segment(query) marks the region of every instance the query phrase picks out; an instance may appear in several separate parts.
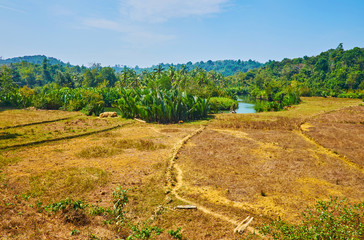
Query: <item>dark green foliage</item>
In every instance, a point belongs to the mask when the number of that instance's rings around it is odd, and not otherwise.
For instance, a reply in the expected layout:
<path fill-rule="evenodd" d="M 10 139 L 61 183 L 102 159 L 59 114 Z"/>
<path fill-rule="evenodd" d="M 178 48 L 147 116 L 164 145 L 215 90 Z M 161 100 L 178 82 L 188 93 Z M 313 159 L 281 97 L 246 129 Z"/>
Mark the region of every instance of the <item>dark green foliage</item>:
<path fill-rule="evenodd" d="M 43 55 L 33 55 L 35 56 L 30 56 L 18 57 L 6 59 L 0 59 L 0 65 L 15 63 L 28 62 L 34 64 L 40 64 L 46 59 L 49 64 L 54 65 L 58 65 L 56 64 L 62 65 L 66 65 L 66 63 L 62 62 L 62 61 L 52 57 L 47 57 Z"/>
<path fill-rule="evenodd" d="M 75 229 L 73 230 L 72 230 L 70 234 L 72 236 L 81 234 L 80 233 L 80 231 Z"/>
<path fill-rule="evenodd" d="M 136 71 L 138 74 L 144 71 L 152 71 L 159 68 L 160 70 L 165 69 L 172 67 L 178 70 L 185 68 L 187 71 L 191 71 L 196 68 L 200 68 L 208 72 L 213 71 L 220 73 L 224 76 L 228 76 L 232 75 L 237 72 L 247 72 L 248 70 L 261 67 L 263 64 L 256 61 L 250 60 L 246 61 L 238 60 L 226 60 L 212 61 L 210 60 L 206 62 L 201 61 L 195 63 L 189 62 L 185 64 L 164 64 L 162 63 L 157 66 L 153 66 L 149 68 L 142 68 L 136 67 L 132 70 Z M 123 71 L 123 67 L 116 65 L 113 68 L 118 72 Z"/>
<path fill-rule="evenodd" d="M 44 109 L 60 109 L 74 111 L 82 111 L 88 115 L 98 115 L 104 108 L 116 104 L 121 111 L 123 116 L 129 118 L 138 117 L 150 122 L 156 122 L 165 123 L 199 119 L 206 117 L 210 105 L 213 112 L 227 107 L 219 107 L 221 101 L 213 100 L 211 105 L 207 99 L 214 97 L 224 97 L 236 100 L 237 95 L 250 95 L 250 99 L 257 100 L 256 111 L 275 111 L 284 109 L 289 106 L 300 102 L 300 96 L 310 96 L 364 98 L 364 48 L 355 48 L 344 51 L 342 43 L 335 49 L 331 49 L 316 56 L 291 59 L 284 59 L 280 61 L 270 61 L 264 65 L 250 60 L 246 62 L 232 60 L 199 62 L 194 64 L 190 62 L 184 65 L 160 64 L 148 69 L 120 67 L 102 67 L 98 63 L 89 68 L 56 62 L 43 56 L 35 56 L 36 61 L 30 64 L 32 58 L 24 57 L 23 61 L 15 60 L 2 67 L 0 71 L 0 105 L 21 108 L 32 106 Z M 26 85 L 36 91 L 26 89 L 17 89 Z"/>
<path fill-rule="evenodd" d="M 60 202 L 56 202 L 51 204 L 44 207 L 45 210 L 50 211 L 56 212 L 62 210 L 64 210 L 68 207 L 66 206 L 71 206 L 74 210 L 83 209 L 89 205 L 85 203 L 86 202 L 80 200 L 74 201 L 73 201 L 69 199 L 64 199 L 66 200 L 61 200 Z"/>
<path fill-rule="evenodd" d="M 114 106 L 119 108 L 124 118 L 140 118 L 149 122 L 168 123 L 176 123 L 180 121 L 195 120 L 206 117 L 209 111 L 209 100 L 203 99 L 197 96 L 193 96 L 185 93 L 174 90 L 169 91 L 140 89 L 126 90 L 122 89 L 121 97 Z"/>
<path fill-rule="evenodd" d="M 341 44 L 335 49 L 331 49 L 317 56 L 292 59 L 285 59 L 280 62 L 274 61 L 268 62 L 265 66 L 260 69 L 255 69 L 248 72 L 233 76 L 234 81 L 238 80 L 240 84 L 246 84 L 250 86 L 250 93 L 255 94 L 260 91 L 261 95 L 268 94 L 276 87 L 282 90 L 289 86 L 297 90 L 300 96 L 331 96 L 336 97 L 340 94 L 345 94 L 348 92 L 361 93 L 364 88 L 364 48 L 355 48 L 344 51 Z"/>
<path fill-rule="evenodd" d="M 319 201 L 313 209 L 307 209 L 303 214 L 304 219 L 299 225 L 293 225 L 285 222 L 279 219 L 261 228 L 261 234 L 268 235 L 276 239 L 363 239 L 364 235 L 364 202 L 356 205 L 351 205 L 347 203 L 345 199 L 338 201 L 337 198 L 331 198 L 331 201 Z"/>
<path fill-rule="evenodd" d="M 183 237 L 181 233 L 180 234 L 181 228 L 180 226 L 178 229 L 174 231 L 175 230 L 169 230 L 168 232 L 170 236 L 176 239 L 178 239 L 182 240 Z"/>
<path fill-rule="evenodd" d="M 132 235 L 128 236 L 127 239 L 128 240 L 141 239 L 151 239 L 156 235 L 160 235 L 164 230 L 157 227 L 158 226 L 153 226 L 153 227 L 146 224 L 144 224 L 141 226 L 137 225 L 131 226 L 131 230 L 133 231 Z"/>
<path fill-rule="evenodd" d="M 230 98 L 222 97 L 213 97 L 211 98 L 210 99 L 211 109 L 213 112 L 217 112 L 223 110 L 233 110 L 237 109 L 238 105 L 238 102 L 235 100 Z"/>
<path fill-rule="evenodd" d="M 37 108 L 42 109 L 52 109 L 56 110 L 60 109 L 72 111 L 81 111 L 87 115 L 98 115 L 103 112 L 104 106 L 104 102 L 101 96 L 96 89 L 81 88 L 73 89 L 65 87 L 63 88 L 59 88 L 58 85 L 50 84 L 52 85 L 46 85 L 42 88 L 36 90 L 38 90 L 34 97 L 33 105 Z"/>

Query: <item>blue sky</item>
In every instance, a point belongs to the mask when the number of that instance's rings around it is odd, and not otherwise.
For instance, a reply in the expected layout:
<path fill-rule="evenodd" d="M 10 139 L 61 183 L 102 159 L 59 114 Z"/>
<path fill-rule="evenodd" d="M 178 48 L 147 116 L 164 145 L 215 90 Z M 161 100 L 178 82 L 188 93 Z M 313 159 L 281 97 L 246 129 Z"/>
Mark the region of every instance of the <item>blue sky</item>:
<path fill-rule="evenodd" d="M 316 55 L 343 42 L 345 50 L 355 47 L 364 47 L 364 0 L 192 0 L 18 0 L 0 0 L 0 56 L 7 58 L 19 56 L 40 54 L 55 57 L 69 63 L 88 66 L 92 63 L 100 63 L 104 66 L 118 64 L 132 66 L 148 66 L 160 63 L 181 63 L 212 60 L 235 59 L 264 61 Z"/>

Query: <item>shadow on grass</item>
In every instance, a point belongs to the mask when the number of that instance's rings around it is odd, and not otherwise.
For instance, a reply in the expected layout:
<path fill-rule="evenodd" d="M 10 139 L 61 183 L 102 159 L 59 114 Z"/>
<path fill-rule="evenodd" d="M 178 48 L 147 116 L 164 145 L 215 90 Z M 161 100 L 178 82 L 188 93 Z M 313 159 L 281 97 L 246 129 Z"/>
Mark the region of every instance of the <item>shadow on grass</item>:
<path fill-rule="evenodd" d="M 147 122 L 150 123 L 159 124 L 163 125 L 178 124 L 198 124 L 202 121 L 209 121 L 215 119 L 216 116 L 213 114 L 209 114 L 208 116 L 200 119 L 190 120 L 183 121 L 177 122 L 164 123 L 154 122 Z"/>
<path fill-rule="evenodd" d="M 0 108 L 0 112 L 2 112 L 7 110 L 11 110 L 18 109 L 14 107 L 2 106 Z"/>
<path fill-rule="evenodd" d="M 21 134 L 13 133 L 5 132 L 1 132 L 0 135 L 0 140 L 9 139 L 13 139 L 19 136 L 21 136 Z"/>

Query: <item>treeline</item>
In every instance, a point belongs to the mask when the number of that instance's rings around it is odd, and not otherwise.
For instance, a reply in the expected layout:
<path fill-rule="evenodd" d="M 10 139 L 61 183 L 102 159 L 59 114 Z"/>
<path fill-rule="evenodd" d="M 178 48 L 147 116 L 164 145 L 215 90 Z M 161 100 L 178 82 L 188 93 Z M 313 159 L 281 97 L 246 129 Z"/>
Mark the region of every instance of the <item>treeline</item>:
<path fill-rule="evenodd" d="M 166 70 L 160 66 L 151 72 L 147 71 L 138 74 L 132 69 L 125 68 L 121 73 L 116 73 L 113 68 L 96 65 L 91 68 L 74 66 L 48 65 L 46 58 L 41 64 L 32 64 L 24 62 L 0 67 L 0 106 L 9 106 L 19 108 L 25 108 L 31 106 L 42 109 L 58 109 L 74 111 L 81 111 L 88 115 L 97 115 L 103 111 L 105 107 L 113 106 L 120 109 L 123 116 L 128 118 L 139 117 L 147 121 L 163 123 L 193 120 L 204 118 L 212 111 L 220 111 L 220 105 L 216 102 L 211 109 L 209 101 L 210 96 L 233 98 L 234 94 L 226 86 L 222 75 L 212 71 L 208 72 L 198 68 L 188 72 L 185 68 L 178 70 L 171 66 Z"/>
<path fill-rule="evenodd" d="M 134 70 L 129 68 L 125 68 L 119 73 L 110 67 L 102 67 L 96 64 L 89 68 L 77 66 L 65 65 L 63 66 L 59 64 L 55 65 L 49 64 L 47 58 L 44 58 L 41 64 L 33 64 L 26 62 L 15 63 L 7 65 L 1 66 L 1 72 L 3 72 L 3 79 L 8 76 L 6 80 L 20 87 L 26 86 L 30 88 L 38 88 L 53 83 L 60 87 L 77 88 L 110 88 L 115 87 L 128 89 L 129 88 L 143 88 L 163 90 L 177 90 L 205 98 L 217 96 L 233 96 L 234 94 L 229 90 L 229 86 L 225 80 L 223 75 L 214 71 L 207 71 L 200 68 L 196 68 L 189 71 L 186 66 L 182 66 L 179 70 L 172 66 L 165 68 L 160 65 L 151 71 L 145 70 L 139 74 Z"/>
<path fill-rule="evenodd" d="M 291 59 L 285 59 L 281 61 L 271 61 L 267 63 L 261 68 L 251 70 L 245 73 L 237 73 L 233 76 L 225 78 L 229 86 L 236 86 L 241 93 L 248 93 L 252 98 L 265 101 L 257 105 L 265 110 L 275 110 L 280 108 L 285 105 L 290 105 L 299 102 L 299 96 L 345 97 L 358 98 L 363 98 L 364 94 L 364 49 L 359 47 L 344 51 L 342 43 L 336 48 L 323 52 L 317 56 Z"/>
<path fill-rule="evenodd" d="M 34 55 L 32 56 L 14 57 L 15 58 L 4 59 L 0 58 L 0 65 L 25 62 L 36 64 L 40 64 L 43 62 L 44 58 L 47 58 L 47 62 L 52 65 L 56 65 L 58 64 L 64 66 L 68 64 L 69 65 L 71 64 L 67 63 L 67 64 L 60 60 L 52 57 L 47 57 L 43 55 Z"/>
<path fill-rule="evenodd" d="M 184 65 L 165 65 L 161 64 L 149 70 L 143 70 L 139 73 L 134 69 L 124 67 L 119 73 L 113 67 L 102 67 L 97 63 L 89 68 L 82 66 L 73 66 L 69 64 L 50 64 L 48 59 L 44 57 L 40 65 L 26 62 L 18 62 L 5 65 L 0 68 L 0 106 L 25 107 L 31 105 L 46 109 L 53 108 L 72 110 L 82 110 L 89 114 L 96 114 L 105 106 L 111 106 L 123 98 L 128 99 L 124 95 L 133 96 L 136 105 L 141 106 L 151 102 L 144 97 L 150 95 L 155 97 L 156 111 L 160 108 L 168 109 L 162 106 L 162 102 L 180 98 L 185 95 L 188 100 L 192 97 L 198 102 L 204 101 L 208 103 L 206 107 L 210 112 L 236 108 L 236 99 L 238 95 L 249 95 L 256 103 L 256 111 L 277 111 L 300 102 L 300 96 L 323 96 L 360 98 L 364 97 L 364 48 L 356 48 L 345 51 L 341 43 L 336 49 L 331 49 L 316 56 L 291 59 L 285 59 L 281 61 L 270 61 L 260 68 L 251 69 L 247 72 L 239 71 L 230 77 L 216 71 L 203 69 L 197 65 L 190 64 Z M 145 114 L 144 108 L 129 110 L 133 112 L 125 115 L 137 117 L 144 116 L 147 120 L 164 122 L 175 121 L 183 115 L 150 117 Z M 209 69 L 213 69 L 216 63 L 208 60 Z M 202 116 L 196 113 L 193 117 L 187 114 L 186 120 Z M 187 111 L 198 108 L 191 102 Z M 26 94 L 33 96 L 27 100 L 21 100 Z M 82 98 L 89 99 L 85 102 L 81 102 Z M 62 93 L 68 96 L 61 99 Z M 250 61 L 253 67 L 256 62 Z M 229 60 L 220 63 L 230 63 Z"/>
<path fill-rule="evenodd" d="M 132 69 L 139 73 L 146 70 L 151 71 L 159 67 L 166 69 L 170 67 L 173 67 L 178 70 L 184 68 L 188 71 L 192 71 L 193 69 L 200 68 L 206 71 L 214 71 L 220 73 L 224 76 L 229 76 L 233 75 L 237 72 L 246 72 L 251 69 L 259 68 L 264 65 L 260 62 L 254 61 L 249 59 L 248 61 L 238 60 L 223 60 L 213 61 L 209 60 L 205 62 L 204 61 L 196 62 L 197 63 L 188 62 L 185 64 L 166 64 L 162 63 L 158 65 L 147 68 L 140 68 L 137 66 Z M 118 72 L 122 71 L 124 67 L 119 65 L 112 67 Z"/>
<path fill-rule="evenodd" d="M 205 62 L 203 61 L 192 63 L 191 61 L 184 64 L 167 64 L 163 63 L 149 67 L 141 68 L 137 66 L 133 67 L 128 67 L 120 65 L 116 65 L 112 67 L 117 73 L 122 72 L 125 68 L 134 70 L 138 75 L 144 71 L 152 71 L 160 66 L 164 69 L 167 69 L 172 66 L 177 70 L 184 68 L 188 71 L 191 71 L 196 68 L 200 68 L 206 71 L 214 71 L 220 73 L 224 76 L 230 76 L 238 72 L 246 72 L 251 69 L 258 68 L 265 64 L 255 61 L 249 59 L 248 61 L 238 60 L 223 60 L 213 61 L 209 60 Z M 43 55 L 33 55 L 35 56 L 14 57 L 16 58 L 2 59 L 0 57 L 0 65 L 6 65 L 20 63 L 25 62 L 38 65 L 42 64 L 45 58 L 49 65 L 57 65 L 66 66 L 66 64 L 69 68 L 76 67 L 75 66 L 52 57 L 47 57 Z M 94 66 L 102 66 L 99 64 L 94 64 Z M 81 68 L 85 68 L 83 65 Z"/>

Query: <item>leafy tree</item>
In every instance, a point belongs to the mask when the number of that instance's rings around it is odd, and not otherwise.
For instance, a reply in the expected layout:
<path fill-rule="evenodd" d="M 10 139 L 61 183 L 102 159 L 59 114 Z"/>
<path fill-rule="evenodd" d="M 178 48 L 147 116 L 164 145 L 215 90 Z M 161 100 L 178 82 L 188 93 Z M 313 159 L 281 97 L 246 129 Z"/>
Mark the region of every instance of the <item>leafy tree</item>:
<path fill-rule="evenodd" d="M 47 58 L 44 58 L 42 64 L 42 73 L 43 83 L 46 84 L 51 83 L 53 80 L 49 71 L 48 66 L 48 62 Z"/>
<path fill-rule="evenodd" d="M 12 93 L 16 89 L 16 85 L 14 83 L 12 79 L 11 69 L 5 65 L 0 68 L 0 95 Z"/>

